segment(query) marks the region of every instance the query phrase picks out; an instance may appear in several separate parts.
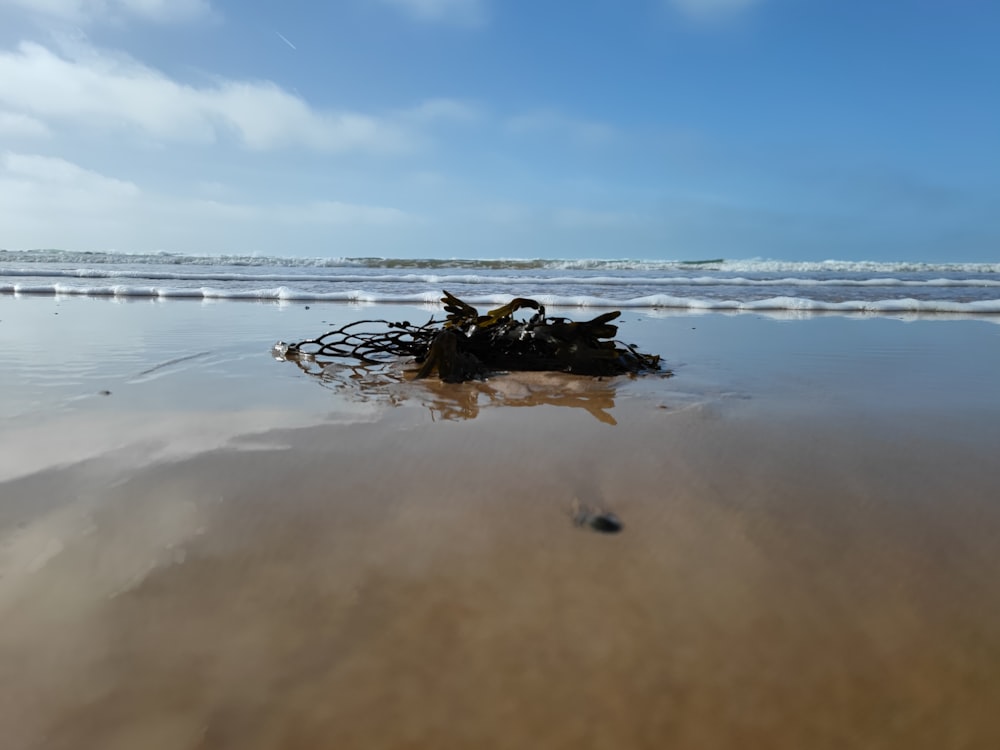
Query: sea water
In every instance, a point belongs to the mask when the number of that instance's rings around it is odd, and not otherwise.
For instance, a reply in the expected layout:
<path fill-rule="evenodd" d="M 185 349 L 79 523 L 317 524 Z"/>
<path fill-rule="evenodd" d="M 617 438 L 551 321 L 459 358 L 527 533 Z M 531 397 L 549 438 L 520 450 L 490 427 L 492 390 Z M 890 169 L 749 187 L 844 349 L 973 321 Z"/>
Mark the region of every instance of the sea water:
<path fill-rule="evenodd" d="M 436 304 L 444 289 L 475 305 L 503 304 L 513 296 L 530 296 L 551 307 L 625 308 L 647 310 L 732 311 L 949 314 L 991 317 L 1000 313 L 1000 263 L 894 263 L 867 261 L 794 262 L 762 259 L 690 261 L 676 260 L 581 260 L 325 258 L 218 255 L 91 253 L 38 249 L 34 251 L 0 251 L 0 294 L 96 297 L 272 301 Z"/>

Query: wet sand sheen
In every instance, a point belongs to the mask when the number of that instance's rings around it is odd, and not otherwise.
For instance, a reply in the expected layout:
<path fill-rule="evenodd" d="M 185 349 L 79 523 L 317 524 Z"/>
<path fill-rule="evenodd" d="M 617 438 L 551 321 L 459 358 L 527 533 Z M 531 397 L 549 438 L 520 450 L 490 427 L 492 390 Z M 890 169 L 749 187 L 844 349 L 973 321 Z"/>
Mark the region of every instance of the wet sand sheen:
<path fill-rule="evenodd" d="M 46 481 L 75 498 L 102 495 L 90 512 L 64 518 L 63 547 L 20 582 L 8 580 L 2 594 L 3 724 L 17 747 L 81 748 L 469 747 L 846 747 L 989 747 L 1000 735 L 994 709 L 1000 696 L 1000 599 L 993 574 L 1000 560 L 995 538 L 997 511 L 982 492 L 992 477 L 981 455 L 927 441 L 891 445 L 869 424 L 863 441 L 851 420 L 825 425 L 822 440 L 734 405 L 696 407 L 670 414 L 635 405 L 614 435 L 580 411 L 553 410 L 530 432 L 502 410 L 477 423 L 420 426 L 392 416 L 376 425 L 321 427 L 268 436 L 294 446 L 292 450 L 216 451 L 141 471 L 110 488 L 99 463 L 22 479 L 7 486 L 13 506 L 27 505 Z M 627 526 L 613 538 L 577 528 L 569 517 L 574 498 L 613 508 Z"/>
<path fill-rule="evenodd" d="M 879 321 L 810 321 L 788 324 L 711 317 L 696 322 L 639 320 L 642 348 L 665 353 L 680 375 L 668 381 L 584 382 L 563 378 L 499 379 L 483 386 L 382 388 L 353 405 L 286 365 L 257 360 L 245 337 L 201 367 L 112 383 L 112 396 L 74 401 L 0 433 L 0 744 L 15 750 L 97 748 L 734 748 L 991 748 L 1000 746 L 1000 600 L 996 453 L 1000 432 L 989 354 L 993 330 L 964 326 L 894 328 Z M 613 511 L 625 524 L 621 534 L 601 535 L 572 522 L 576 503 Z M 280 330 L 272 310 L 240 307 L 237 313 L 263 330 Z M 213 336 L 224 336 L 225 310 L 212 310 Z M 170 310 L 130 311 L 169 324 Z M 184 354 L 173 350 L 149 354 L 153 364 Z M 6 308 L 6 326 L 31 305 Z M 202 311 L 184 307 L 177 315 L 196 320 Z M 191 351 L 205 351 L 205 341 L 183 341 Z M 898 354 L 900 335 L 915 354 Z"/>

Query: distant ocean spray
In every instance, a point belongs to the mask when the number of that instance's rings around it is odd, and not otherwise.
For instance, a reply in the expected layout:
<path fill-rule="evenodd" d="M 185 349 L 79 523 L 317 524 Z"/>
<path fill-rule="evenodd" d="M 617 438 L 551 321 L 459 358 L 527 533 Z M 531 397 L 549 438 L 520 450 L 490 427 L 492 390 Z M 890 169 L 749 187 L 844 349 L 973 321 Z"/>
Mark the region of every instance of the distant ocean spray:
<path fill-rule="evenodd" d="M 798 262 L 773 260 L 680 260 L 309 258 L 221 255 L 90 253 L 56 250 L 0 251 L 0 295 L 68 295 L 133 298 L 249 300 L 268 301 L 343 301 L 359 303 L 436 303 L 444 288 L 478 306 L 505 302 L 512 296 L 532 296 L 550 306 L 749 311 L 826 311 L 866 313 L 944 313 L 978 315 L 1000 314 L 1000 263 L 894 263 L 867 261 Z"/>

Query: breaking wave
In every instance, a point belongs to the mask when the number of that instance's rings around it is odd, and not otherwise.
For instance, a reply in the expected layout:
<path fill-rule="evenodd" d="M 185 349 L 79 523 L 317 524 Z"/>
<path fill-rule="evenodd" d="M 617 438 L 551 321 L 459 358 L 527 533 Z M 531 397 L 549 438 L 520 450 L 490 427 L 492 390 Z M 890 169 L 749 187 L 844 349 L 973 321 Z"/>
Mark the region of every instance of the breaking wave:
<path fill-rule="evenodd" d="M 539 294 L 534 297 L 549 307 L 656 309 L 678 309 L 716 311 L 772 311 L 776 310 L 822 312 L 1000 314 L 1000 299 L 966 301 L 904 298 L 894 299 L 854 299 L 833 301 L 794 296 L 777 296 L 760 299 L 715 299 L 657 294 L 620 299 L 588 295 Z M 190 288 L 118 285 L 104 286 L 79 286 L 59 284 L 0 284 L 0 294 L 19 295 L 78 296 L 138 299 L 252 300 L 266 302 L 345 302 L 367 304 L 414 304 L 439 306 L 440 290 L 402 293 L 355 290 L 329 292 L 313 292 L 282 286 L 272 288 L 230 289 L 208 287 Z M 510 294 L 473 294 L 462 297 L 470 304 L 484 306 L 504 304 L 510 300 Z"/>
<path fill-rule="evenodd" d="M 673 260 L 609 259 L 469 259 L 352 257 L 320 258 L 228 254 L 202 255 L 166 253 L 80 252 L 55 249 L 40 249 L 24 251 L 0 250 L 0 263 L 36 263 L 78 265 L 234 266 L 243 267 L 308 268 L 420 269 L 425 270 L 456 269 L 502 271 L 507 270 L 627 271 L 656 272 L 706 270 L 736 273 L 936 273 L 960 273 L 989 274 L 1000 273 L 1000 263 L 939 263 L 824 260 L 820 261 L 789 261 L 758 258 L 743 260 L 712 259 Z"/>
<path fill-rule="evenodd" d="M 577 285 L 584 281 L 591 286 L 754 286 L 763 287 L 792 286 L 815 287 L 849 286 L 864 287 L 1000 287 L 1000 279 L 958 278 L 906 279 L 889 278 L 813 278 L 793 277 L 761 278 L 706 276 L 659 277 L 627 276 L 518 276 L 462 274 L 310 274 L 306 273 L 288 274 L 261 273 L 140 271 L 95 269 L 6 269 L 3 276 L 79 279 L 141 279 L 169 281 L 238 282 L 298 282 L 353 283 L 375 282 L 399 284 L 528 284 L 544 286 Z"/>

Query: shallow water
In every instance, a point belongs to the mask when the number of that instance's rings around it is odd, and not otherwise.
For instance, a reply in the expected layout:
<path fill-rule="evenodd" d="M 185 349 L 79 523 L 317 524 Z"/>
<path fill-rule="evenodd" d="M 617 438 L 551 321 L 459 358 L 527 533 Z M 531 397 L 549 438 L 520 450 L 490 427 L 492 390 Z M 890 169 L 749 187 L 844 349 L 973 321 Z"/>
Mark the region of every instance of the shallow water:
<path fill-rule="evenodd" d="M 1000 443 L 1000 406 L 992 377 L 1000 356 L 998 327 L 983 322 L 824 318 L 782 321 L 757 316 L 624 314 L 622 338 L 664 355 L 675 377 L 595 381 L 552 375 L 499 378 L 475 385 L 321 382 L 268 355 L 274 340 L 314 336 L 333 319 L 414 317 L 423 309 L 251 304 L 0 298 L 0 328 L 9 353 L 1 379 L 0 512 L 0 728 L 10 748 L 369 748 L 373 747 L 992 748 L 999 742 L 1000 603 L 996 451 Z M 613 512 L 625 525 L 620 534 L 603 536 L 573 523 L 578 504 Z"/>

